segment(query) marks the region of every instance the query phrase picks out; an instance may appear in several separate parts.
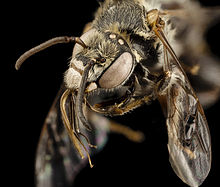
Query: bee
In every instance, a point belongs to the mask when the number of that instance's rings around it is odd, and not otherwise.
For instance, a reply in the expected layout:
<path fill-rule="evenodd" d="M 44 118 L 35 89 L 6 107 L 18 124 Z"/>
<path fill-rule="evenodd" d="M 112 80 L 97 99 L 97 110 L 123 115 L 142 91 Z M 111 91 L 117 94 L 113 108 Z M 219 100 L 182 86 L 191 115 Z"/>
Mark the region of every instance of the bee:
<path fill-rule="evenodd" d="M 33 48 L 22 55 L 17 61 L 15 66 L 18 70 L 23 62 L 34 54 L 58 43 L 75 43 L 69 67 L 64 76 L 64 82 L 49 112 L 44 124 L 37 151 L 36 166 L 37 186 L 70 186 L 79 170 L 88 161 L 91 167 L 93 167 L 90 155 L 96 153 L 104 146 L 108 132 L 112 131 L 122 133 L 130 139 L 138 142 L 143 140 L 143 134 L 109 120 L 105 116 L 113 116 L 122 115 L 144 104 L 148 104 L 157 99 L 160 103 L 165 115 L 168 134 L 168 148 L 171 165 L 174 171 L 181 180 L 190 186 L 200 186 L 209 173 L 211 165 L 211 142 L 208 124 L 201 104 L 189 80 L 187 75 L 193 76 L 199 74 L 199 63 L 194 62 L 184 63 L 184 55 L 182 46 L 187 45 L 186 41 L 181 43 L 179 38 L 183 34 L 184 24 L 191 14 L 186 8 L 191 6 L 197 11 L 201 9 L 197 3 L 186 0 L 184 4 L 174 0 L 167 1 L 163 0 L 106 0 L 101 2 L 94 19 L 91 23 L 87 24 L 81 37 L 64 36 L 51 39 Z M 208 104 L 212 102 L 205 97 L 201 97 L 202 103 Z M 202 49 L 196 49 L 195 53 L 201 53 Z M 197 37 L 197 45 L 202 39 Z"/>

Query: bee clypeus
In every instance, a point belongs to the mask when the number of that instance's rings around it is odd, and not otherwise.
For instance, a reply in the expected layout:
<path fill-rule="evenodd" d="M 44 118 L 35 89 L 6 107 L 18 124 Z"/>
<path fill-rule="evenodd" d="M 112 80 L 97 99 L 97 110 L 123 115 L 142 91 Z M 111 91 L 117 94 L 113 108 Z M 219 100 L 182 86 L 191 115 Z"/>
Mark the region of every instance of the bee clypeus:
<path fill-rule="evenodd" d="M 191 186 L 200 186 L 209 173 L 211 162 L 211 145 L 208 125 L 201 105 L 188 79 L 187 74 L 195 75 L 199 73 L 199 64 L 189 63 L 179 60 L 181 53 L 181 45 L 175 37 L 179 30 L 178 19 L 183 23 L 190 12 L 185 8 L 192 5 L 197 12 L 201 9 L 198 4 L 186 0 L 184 4 L 174 1 L 152 0 L 106 0 L 100 3 L 100 7 L 95 15 L 95 20 L 87 25 L 81 37 L 59 37 L 51 39 L 28 51 L 21 56 L 16 63 L 16 70 L 30 56 L 46 48 L 59 43 L 75 42 L 72 57 L 64 77 L 64 82 L 46 119 L 38 147 L 36 164 L 37 186 L 55 186 L 59 183 L 67 186 L 72 183 L 74 178 L 80 167 L 84 163 L 83 158 L 87 157 L 91 167 L 93 167 L 90 156 L 104 145 L 106 133 L 110 130 L 122 133 L 134 141 L 141 141 L 143 135 L 97 114 L 98 113 L 111 116 L 122 115 L 144 104 L 148 104 L 153 100 L 158 99 L 164 112 L 168 133 L 168 147 L 171 164 L 175 172 L 181 180 Z M 57 173 L 56 168 L 65 174 L 56 178 Z"/>

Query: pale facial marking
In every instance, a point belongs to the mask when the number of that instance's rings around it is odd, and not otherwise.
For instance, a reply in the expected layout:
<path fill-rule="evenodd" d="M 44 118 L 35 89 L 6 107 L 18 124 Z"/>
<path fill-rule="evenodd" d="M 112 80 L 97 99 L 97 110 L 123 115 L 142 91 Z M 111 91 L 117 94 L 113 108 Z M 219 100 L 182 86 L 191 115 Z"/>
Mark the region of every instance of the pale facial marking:
<path fill-rule="evenodd" d="M 120 45 L 124 45 L 124 40 L 120 39 L 119 38 L 118 42 Z"/>
<path fill-rule="evenodd" d="M 114 39 L 116 38 L 116 35 L 115 34 L 111 34 L 110 33 L 109 38 Z"/>

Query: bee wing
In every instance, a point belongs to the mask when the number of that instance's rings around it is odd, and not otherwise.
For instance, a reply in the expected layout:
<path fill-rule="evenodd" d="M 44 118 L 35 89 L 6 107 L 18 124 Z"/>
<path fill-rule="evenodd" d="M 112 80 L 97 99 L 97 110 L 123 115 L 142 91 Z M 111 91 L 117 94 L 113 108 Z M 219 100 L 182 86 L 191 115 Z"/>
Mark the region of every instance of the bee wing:
<path fill-rule="evenodd" d="M 166 121 L 168 132 L 168 148 L 170 156 L 170 162 L 176 174 L 186 183 L 191 186 L 199 186 L 205 179 L 209 172 L 211 165 L 211 144 L 210 135 L 207 122 L 202 108 L 200 103 L 191 86 L 189 81 L 174 52 L 169 43 L 164 35 L 162 30 L 159 29 L 156 34 L 162 42 L 164 47 L 164 71 L 171 73 L 170 83 L 165 93 L 167 107 L 166 110 L 167 119 Z"/>
<path fill-rule="evenodd" d="M 41 134 L 37 150 L 36 157 L 36 168 L 35 172 L 36 178 L 36 187 L 51 187 L 66 186 L 64 187 L 72 186 L 74 179 L 77 174 L 88 162 L 87 158 L 81 159 L 78 153 L 74 147 L 72 141 L 69 137 L 62 120 L 60 109 L 59 101 L 61 96 L 64 91 L 64 86 L 62 86 L 49 112 L 44 124 Z M 107 132 L 108 130 L 107 124 L 105 122 L 101 124 L 99 123 L 92 125 L 95 133 L 86 134 L 92 144 L 96 144 L 99 149 L 88 149 L 91 155 L 100 150 L 106 141 Z M 91 121 L 95 123 L 101 120 L 93 115 L 88 116 L 93 120 Z"/>
<path fill-rule="evenodd" d="M 73 180 L 76 174 L 78 166 L 84 162 L 78 156 L 78 155 L 73 148 L 72 143 L 62 122 L 59 106 L 59 99 L 61 95 L 64 90 L 62 86 L 49 112 L 44 124 L 41 134 L 37 150 L 36 157 L 36 186 L 41 187 L 45 186 L 52 187 L 58 186 L 61 184 L 64 186 L 69 186 Z"/>
<path fill-rule="evenodd" d="M 181 64 L 187 74 L 190 81 L 203 107 L 205 108 L 209 107 L 215 103 L 219 98 L 220 94 L 220 60 L 209 50 L 210 46 L 207 42 L 205 38 L 210 31 L 214 29 L 216 24 L 219 22 L 220 14 L 220 7 L 205 7 L 200 5 L 198 1 L 194 1 L 186 0 L 188 1 L 168 0 L 162 0 L 161 7 L 161 17 L 169 20 L 169 23 L 172 28 L 175 28 L 175 45 L 178 49 L 178 56 L 182 59 Z"/>

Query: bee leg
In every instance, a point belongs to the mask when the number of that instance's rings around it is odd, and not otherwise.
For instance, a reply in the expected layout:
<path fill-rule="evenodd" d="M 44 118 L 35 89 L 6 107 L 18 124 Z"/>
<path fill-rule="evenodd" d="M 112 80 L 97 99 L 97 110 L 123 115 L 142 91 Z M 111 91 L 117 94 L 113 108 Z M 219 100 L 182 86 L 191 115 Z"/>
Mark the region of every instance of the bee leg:
<path fill-rule="evenodd" d="M 118 115 L 122 115 L 132 110 L 137 107 L 142 105 L 146 103 L 148 103 L 153 99 L 149 96 L 145 96 L 145 97 L 139 99 L 135 98 L 136 99 L 132 98 L 131 99 L 131 100 L 127 102 L 126 106 L 123 105 L 123 103 L 116 104 L 111 107 L 108 112 L 108 114 L 113 116 Z"/>
<path fill-rule="evenodd" d="M 143 141 L 144 139 L 144 134 L 140 131 L 136 131 L 128 127 L 118 123 L 109 120 L 110 124 L 109 122 L 109 127 L 110 131 L 114 133 L 118 133 L 123 135 L 128 139 L 134 142 L 137 142 L 138 143 Z"/>
<path fill-rule="evenodd" d="M 142 132 L 134 130 L 126 126 L 116 122 L 108 118 L 98 114 L 97 113 L 92 111 L 93 110 L 88 110 L 87 113 L 89 120 L 89 122 L 93 125 L 96 130 L 103 131 L 103 130 L 108 133 L 116 133 L 124 135 L 126 138 L 132 141 L 137 142 L 142 142 L 144 139 L 144 135 Z M 102 134 L 104 133 L 99 133 Z"/>
<path fill-rule="evenodd" d="M 88 137 L 80 131 L 79 125 L 79 121 L 74 117 L 78 114 L 75 113 L 74 106 L 75 100 L 73 92 L 70 98 L 70 109 L 69 107 L 70 115 L 70 123 L 72 127 L 72 129 L 74 129 L 75 134 L 79 140 L 81 135 L 83 137 L 84 137 L 86 141 L 89 146 L 89 147 L 93 148 L 97 148 L 97 146 L 96 145 L 92 145 L 90 142 Z"/>
<path fill-rule="evenodd" d="M 157 80 L 158 84 L 157 89 L 157 93 L 159 93 L 159 95 L 164 95 L 166 91 L 170 84 L 171 80 L 171 75 L 172 75 L 171 71 L 168 70 L 166 71 L 160 76 L 159 77 Z M 185 64 L 181 63 L 182 68 L 184 69 L 186 73 L 193 75 L 197 75 L 199 71 L 200 67 L 198 64 L 192 65 L 194 66 L 189 66 Z"/>
<path fill-rule="evenodd" d="M 163 95 L 166 94 L 166 91 L 170 84 L 171 80 L 171 73 L 170 71 L 166 71 L 166 72 L 163 73 L 165 74 L 161 74 L 163 75 L 159 77 L 157 89 L 157 93 L 159 93 L 159 95 Z"/>

